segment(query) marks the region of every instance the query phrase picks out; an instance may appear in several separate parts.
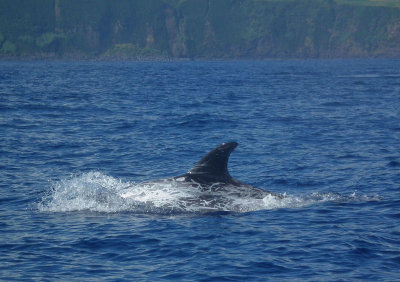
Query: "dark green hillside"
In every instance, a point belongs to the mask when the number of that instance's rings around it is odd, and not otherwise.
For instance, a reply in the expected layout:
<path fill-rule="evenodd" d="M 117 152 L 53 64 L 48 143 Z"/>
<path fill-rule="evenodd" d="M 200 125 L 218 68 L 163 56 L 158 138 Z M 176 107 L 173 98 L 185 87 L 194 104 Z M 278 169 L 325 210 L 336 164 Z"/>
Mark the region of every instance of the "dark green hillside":
<path fill-rule="evenodd" d="M 400 1 L 392 0 L 141 0 L 0 0 L 0 58 L 82 58 L 97 59 L 188 58 L 294 58 L 317 57 L 400 57 Z"/>

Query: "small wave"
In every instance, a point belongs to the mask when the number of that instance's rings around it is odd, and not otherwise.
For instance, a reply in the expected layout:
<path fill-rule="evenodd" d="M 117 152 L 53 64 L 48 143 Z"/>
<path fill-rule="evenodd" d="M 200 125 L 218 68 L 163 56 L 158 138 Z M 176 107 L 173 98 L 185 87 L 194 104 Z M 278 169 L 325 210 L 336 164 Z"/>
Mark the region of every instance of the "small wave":
<path fill-rule="evenodd" d="M 396 161 L 390 161 L 388 164 L 389 167 L 399 167 L 400 166 L 400 162 Z"/>
<path fill-rule="evenodd" d="M 362 74 L 358 74 L 344 75 L 339 75 L 336 77 L 343 78 L 377 78 L 382 77 L 382 74 L 378 73 L 366 73 Z"/>
<path fill-rule="evenodd" d="M 285 208 L 299 208 L 325 202 L 369 201 L 378 199 L 376 197 L 360 196 L 355 192 L 348 196 L 344 196 L 334 193 L 313 193 L 309 195 L 295 196 L 283 194 L 284 198 L 279 198 L 272 195 L 259 199 L 248 197 L 240 197 L 223 193 L 215 193 L 210 196 L 191 186 L 184 186 L 172 181 L 136 184 L 128 181 L 126 182 L 99 172 L 90 172 L 72 176 L 53 183 L 48 192 L 38 204 L 39 211 L 46 212 L 61 212 L 84 211 L 113 213 L 120 212 L 147 213 L 155 214 L 212 212 L 217 211 L 248 212 L 260 210 L 267 210 Z"/>

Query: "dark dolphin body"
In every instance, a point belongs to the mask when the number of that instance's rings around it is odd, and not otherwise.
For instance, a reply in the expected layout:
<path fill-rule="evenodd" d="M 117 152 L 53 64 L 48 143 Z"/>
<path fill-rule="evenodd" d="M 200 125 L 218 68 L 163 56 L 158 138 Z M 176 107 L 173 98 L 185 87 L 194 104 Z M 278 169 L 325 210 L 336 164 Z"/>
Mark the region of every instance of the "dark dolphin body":
<path fill-rule="evenodd" d="M 172 182 L 180 187 L 192 187 L 193 196 L 180 199 L 186 207 L 191 206 L 201 206 L 207 209 L 216 210 L 227 210 L 231 206 L 235 199 L 262 199 L 267 196 L 273 196 L 277 198 L 283 198 L 282 195 L 273 193 L 241 182 L 231 177 L 228 171 L 228 161 L 231 153 L 237 147 L 238 143 L 233 142 L 223 143 L 212 150 L 207 154 L 187 173 L 173 178 L 156 180 L 150 183 L 168 183 Z"/>

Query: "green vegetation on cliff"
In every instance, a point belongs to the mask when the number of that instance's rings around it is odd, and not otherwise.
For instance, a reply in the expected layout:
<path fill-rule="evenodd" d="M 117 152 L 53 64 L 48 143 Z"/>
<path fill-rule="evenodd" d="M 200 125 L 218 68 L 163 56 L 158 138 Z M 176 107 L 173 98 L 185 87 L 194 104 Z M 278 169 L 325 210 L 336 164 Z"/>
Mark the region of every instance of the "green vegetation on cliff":
<path fill-rule="evenodd" d="M 154 58 L 283 58 L 326 57 L 400 57 L 400 1 L 394 0 L 134 0 L 0 0 L 0 57 L 39 58 L 139 59 Z"/>

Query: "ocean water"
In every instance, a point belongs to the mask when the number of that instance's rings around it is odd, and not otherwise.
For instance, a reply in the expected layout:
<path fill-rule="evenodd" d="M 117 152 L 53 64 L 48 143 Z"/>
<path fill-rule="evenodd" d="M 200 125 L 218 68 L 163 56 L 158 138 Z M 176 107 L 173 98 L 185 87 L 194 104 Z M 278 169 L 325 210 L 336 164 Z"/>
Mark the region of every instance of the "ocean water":
<path fill-rule="evenodd" d="M 167 280 L 190 281 L 334 281 L 363 280 L 400 281 L 400 60 L 273 60 L 267 61 L 95 62 L 0 62 L 0 280 L 87 281 L 152 281 Z M 212 212 L 204 211 L 201 206 L 186 206 L 182 198 L 194 192 L 193 188 L 179 189 L 173 185 L 149 185 L 142 182 L 186 173 L 205 153 L 226 141 L 236 141 L 240 144 L 231 155 L 229 166 L 231 175 L 243 182 L 284 195 L 283 200 L 268 196 L 263 199 L 237 198 L 234 205 L 224 205 Z"/>

